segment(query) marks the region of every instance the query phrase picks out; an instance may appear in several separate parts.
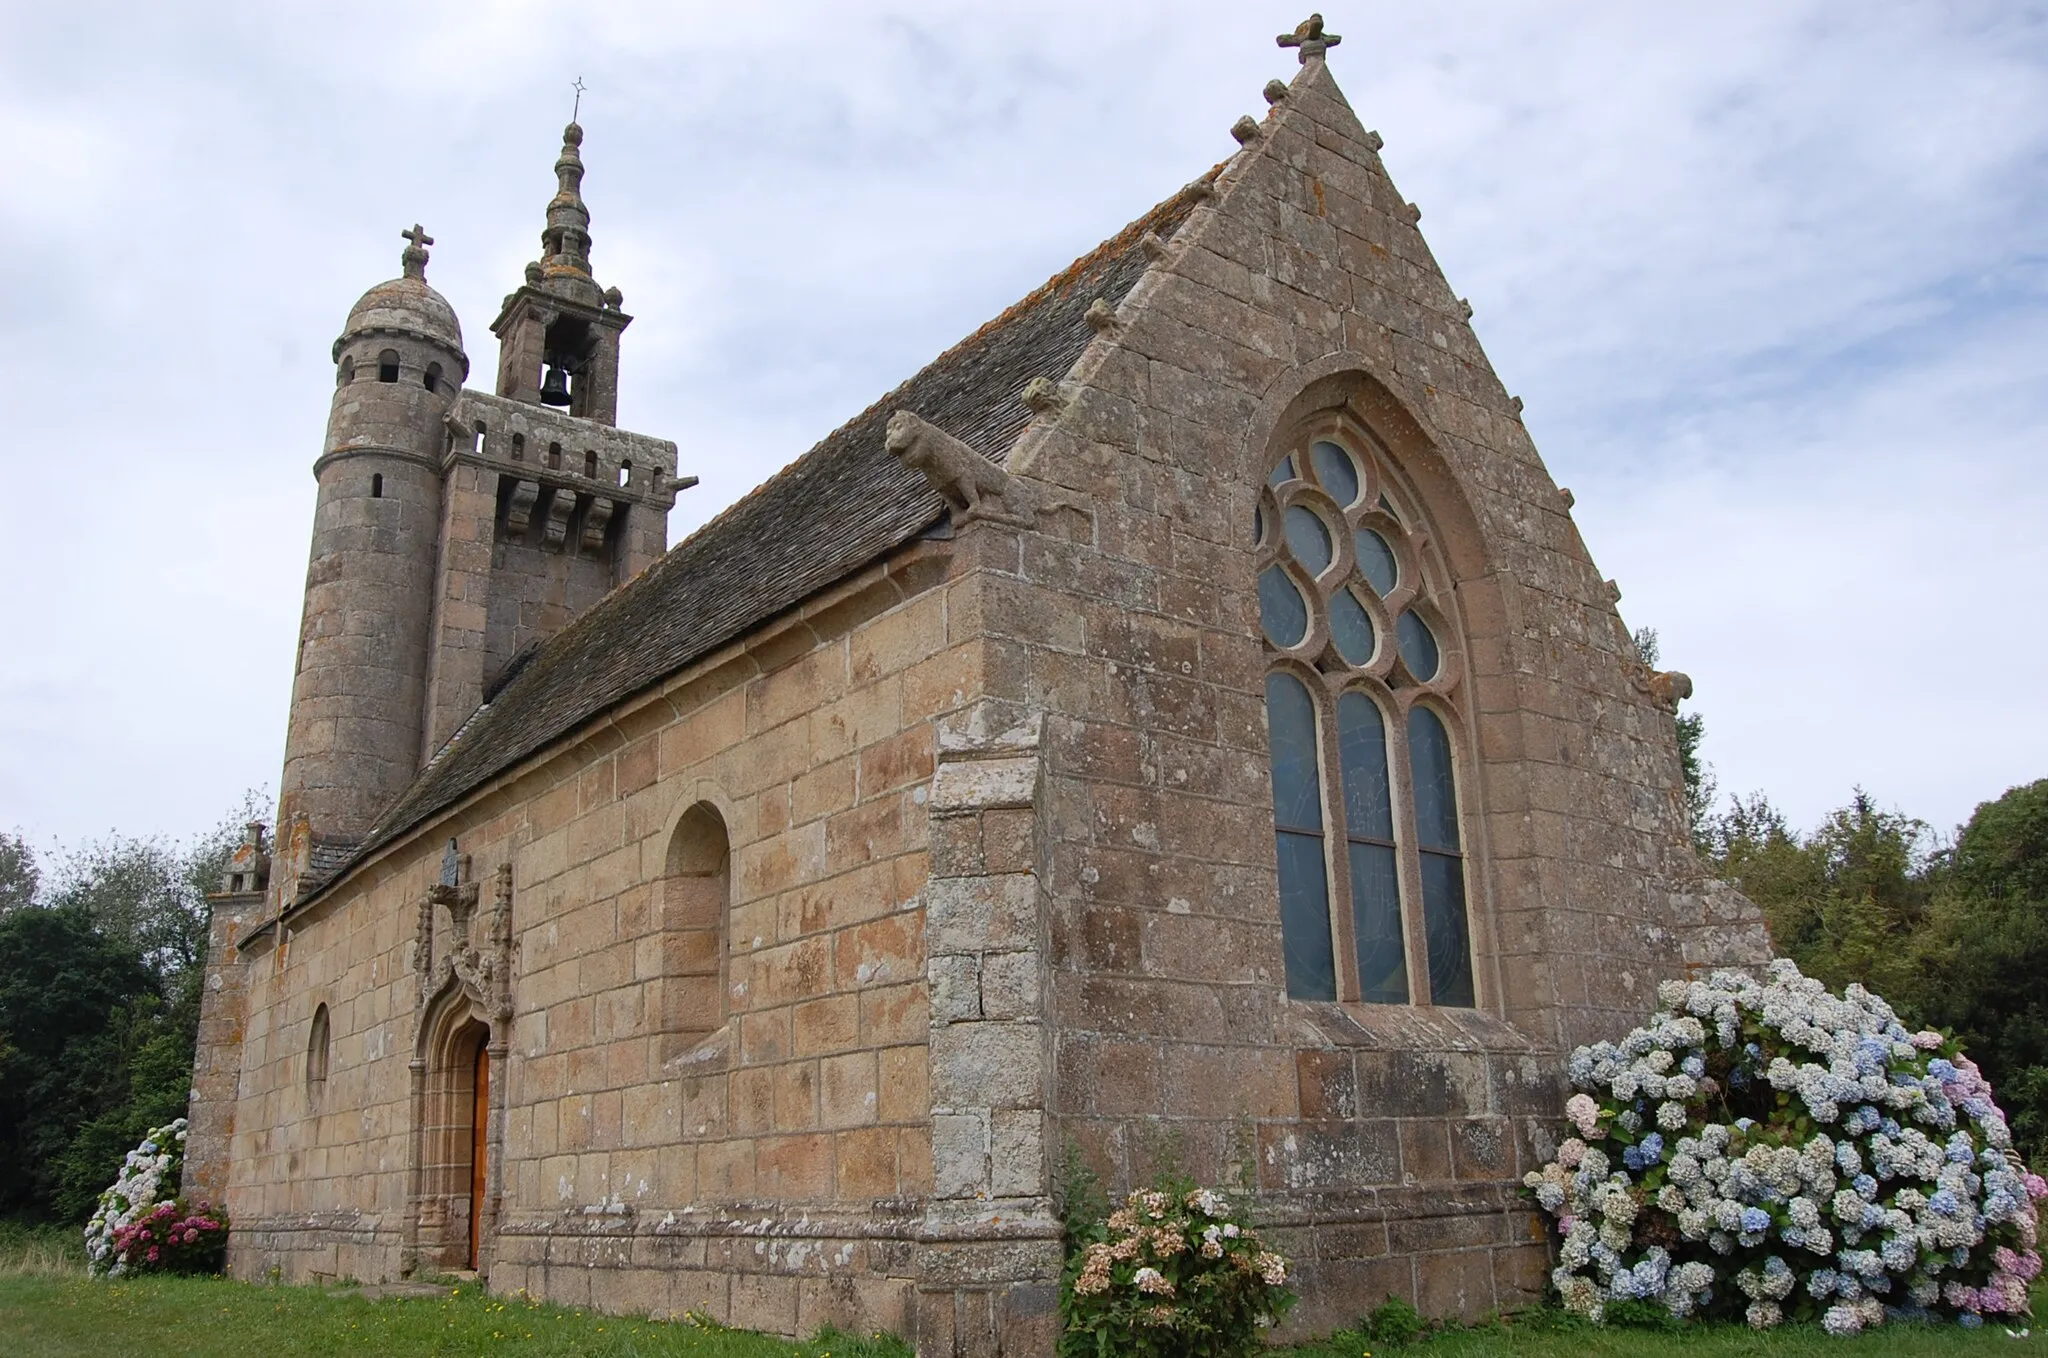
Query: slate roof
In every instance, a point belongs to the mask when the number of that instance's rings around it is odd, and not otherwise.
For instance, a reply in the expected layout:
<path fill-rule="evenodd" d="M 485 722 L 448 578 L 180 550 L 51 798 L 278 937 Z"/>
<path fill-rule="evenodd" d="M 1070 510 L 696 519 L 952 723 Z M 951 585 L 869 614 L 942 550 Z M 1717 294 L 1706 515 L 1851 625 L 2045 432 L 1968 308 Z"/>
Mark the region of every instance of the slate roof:
<path fill-rule="evenodd" d="M 1033 415 L 1018 396 L 1031 377 L 1063 378 L 1094 335 L 1083 314 L 1098 297 L 1117 306 L 1150 262 L 1139 244 L 1147 232 L 1170 238 L 1201 199 L 1214 170 L 1133 222 L 942 355 L 708 523 L 547 643 L 518 676 L 475 713 L 374 825 L 356 852 L 329 880 L 506 770 L 627 699 L 913 538 L 941 517 L 945 506 L 920 473 L 901 464 L 884 446 L 885 421 L 898 409 L 910 409 L 999 463 Z"/>

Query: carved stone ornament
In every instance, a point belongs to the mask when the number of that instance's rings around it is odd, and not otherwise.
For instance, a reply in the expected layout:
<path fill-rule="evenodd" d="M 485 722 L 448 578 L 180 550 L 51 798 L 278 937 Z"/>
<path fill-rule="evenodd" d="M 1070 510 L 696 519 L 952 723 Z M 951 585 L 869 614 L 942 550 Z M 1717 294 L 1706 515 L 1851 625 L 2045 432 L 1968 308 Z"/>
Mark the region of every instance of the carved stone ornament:
<path fill-rule="evenodd" d="M 509 864 L 501 865 L 494 875 L 493 901 L 484 919 L 483 939 L 476 939 L 474 926 L 480 894 L 478 882 L 468 876 L 466 855 L 461 861 L 463 879 L 452 885 L 442 881 L 430 888 L 420 902 L 416 930 L 415 967 L 422 1005 L 429 1003 L 454 981 L 485 1008 L 495 1025 L 511 1019 L 512 872 Z M 444 938 L 437 940 L 434 924 L 436 906 L 448 908 L 450 925 Z"/>
<path fill-rule="evenodd" d="M 1667 710 L 1675 711 L 1680 702 L 1691 697 L 1693 692 L 1693 682 L 1686 673 L 1675 671 L 1661 671 L 1653 674 L 1648 681 L 1648 690 L 1655 701 Z"/>
<path fill-rule="evenodd" d="M 1024 528 L 1034 527 L 1038 516 L 1063 508 L 1082 508 L 1071 500 L 1045 493 L 1013 476 L 963 442 L 909 410 L 897 410 L 886 426 L 885 445 L 891 454 L 922 473 L 949 506 L 956 529 L 981 518 Z"/>

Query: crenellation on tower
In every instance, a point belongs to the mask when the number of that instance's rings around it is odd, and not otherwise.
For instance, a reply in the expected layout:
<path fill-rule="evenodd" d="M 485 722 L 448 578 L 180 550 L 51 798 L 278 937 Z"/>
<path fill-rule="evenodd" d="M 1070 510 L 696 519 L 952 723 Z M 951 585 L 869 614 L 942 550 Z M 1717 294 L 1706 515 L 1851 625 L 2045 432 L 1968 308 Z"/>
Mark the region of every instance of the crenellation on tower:
<path fill-rule="evenodd" d="M 447 499 L 444 519 L 423 763 L 439 751 L 520 654 L 558 631 L 618 585 L 637 575 L 666 551 L 666 518 L 678 492 L 696 484 L 696 477 L 677 477 L 677 446 L 670 441 L 625 431 L 543 406 L 465 390 L 447 419 L 450 443 L 444 471 Z"/>

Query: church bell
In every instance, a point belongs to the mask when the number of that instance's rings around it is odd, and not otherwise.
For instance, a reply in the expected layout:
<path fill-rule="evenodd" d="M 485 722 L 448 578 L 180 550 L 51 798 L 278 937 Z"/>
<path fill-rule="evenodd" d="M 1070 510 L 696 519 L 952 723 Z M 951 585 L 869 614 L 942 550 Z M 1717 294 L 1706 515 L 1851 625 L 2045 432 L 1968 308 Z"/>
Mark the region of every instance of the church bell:
<path fill-rule="evenodd" d="M 567 407 L 572 403 L 568 382 L 568 373 L 566 367 L 558 363 L 549 365 L 540 390 L 540 402 L 548 406 Z"/>

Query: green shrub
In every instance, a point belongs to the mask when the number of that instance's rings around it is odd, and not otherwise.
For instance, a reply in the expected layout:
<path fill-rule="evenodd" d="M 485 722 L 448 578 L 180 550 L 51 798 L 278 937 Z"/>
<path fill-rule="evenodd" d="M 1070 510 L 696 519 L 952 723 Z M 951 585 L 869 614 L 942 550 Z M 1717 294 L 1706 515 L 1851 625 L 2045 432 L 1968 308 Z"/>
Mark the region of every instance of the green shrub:
<path fill-rule="evenodd" d="M 1295 1303 L 1283 1256 L 1265 1249 L 1257 1233 L 1227 1197 L 1170 1174 L 1148 1189 L 1133 1190 L 1122 1207 L 1095 1221 L 1077 1219 L 1069 1206 L 1069 1256 L 1061 1284 L 1061 1358 L 1241 1358 L 1258 1350 L 1260 1329 L 1277 1321 Z"/>

